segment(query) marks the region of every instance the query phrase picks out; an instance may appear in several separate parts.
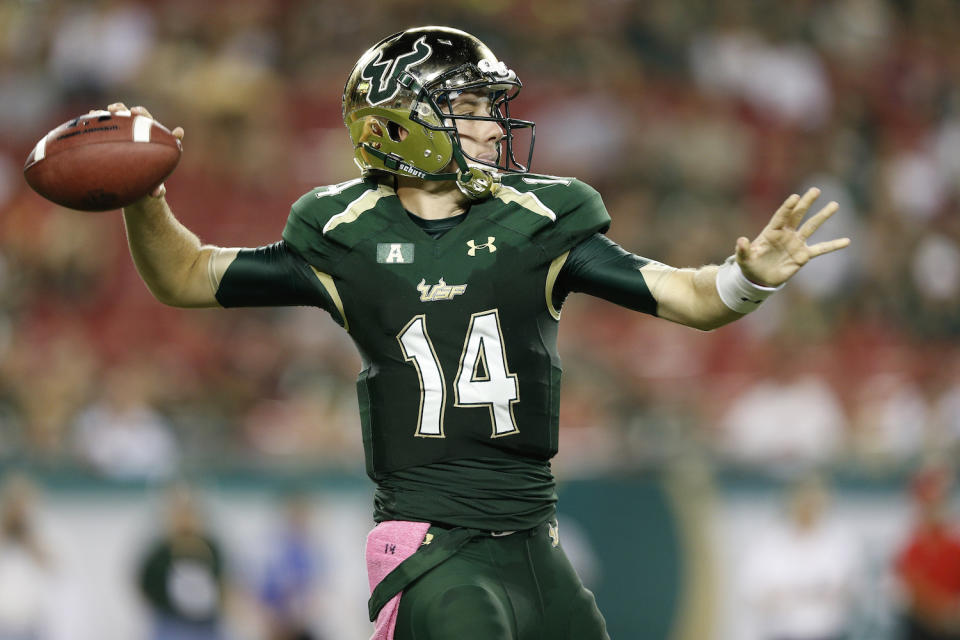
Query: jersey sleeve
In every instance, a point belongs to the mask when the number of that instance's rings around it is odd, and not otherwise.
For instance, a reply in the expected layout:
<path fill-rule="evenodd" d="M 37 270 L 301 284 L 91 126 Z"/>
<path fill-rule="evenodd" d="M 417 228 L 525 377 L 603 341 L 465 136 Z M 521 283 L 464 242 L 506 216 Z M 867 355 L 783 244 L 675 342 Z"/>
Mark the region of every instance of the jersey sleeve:
<path fill-rule="evenodd" d="M 323 205 L 337 204 L 335 196 L 326 200 L 323 189 L 316 189 L 299 198 L 292 206 L 282 236 L 285 243 L 294 251 L 305 259 L 308 263 L 325 272 L 330 272 L 334 264 L 339 261 L 341 249 L 336 243 L 328 240 L 324 233 L 324 228 L 333 214 L 331 207 Z"/>
<path fill-rule="evenodd" d="M 548 260 L 552 260 L 597 233 L 603 233 L 608 230 L 611 220 L 599 193 L 587 184 L 576 179 L 534 175 L 505 177 L 494 197 L 504 203 L 519 205 L 523 215 L 511 217 L 510 224 L 515 225 L 516 230 L 529 236 L 531 241 L 540 247 Z"/>
<path fill-rule="evenodd" d="M 241 249 L 222 277 L 215 295 L 218 302 L 224 307 L 287 306 L 315 306 L 328 311 L 342 325 L 341 316 L 334 301 L 324 285 L 318 272 L 299 255 L 290 248 L 286 242 L 282 241 L 271 245 L 250 249 Z"/>
<path fill-rule="evenodd" d="M 366 221 L 371 217 L 363 214 L 376 208 L 384 197 L 396 195 L 392 189 L 380 184 L 376 180 L 359 178 L 338 184 L 319 187 L 307 193 L 297 200 L 292 207 L 281 237 L 292 249 L 320 271 L 336 277 L 338 264 L 353 247 L 364 241 L 369 233 L 388 224 L 384 219 L 360 225 L 350 224 L 363 215 Z"/>
<path fill-rule="evenodd" d="M 555 307 L 559 308 L 563 301 L 570 292 L 583 292 L 609 301 L 624 307 L 656 316 L 657 303 L 650 291 L 640 269 L 652 261 L 627 251 L 614 242 L 597 232 L 571 250 L 558 276 L 553 293 Z"/>
<path fill-rule="evenodd" d="M 543 234 L 541 241 L 546 252 L 551 255 L 556 256 L 574 247 L 597 233 L 606 233 L 610 226 L 610 216 L 597 189 L 575 179 L 571 184 L 568 192 L 563 194 L 564 198 L 563 206 L 557 207 L 557 221 L 554 229 L 549 234 Z M 545 194 L 545 199 L 549 202 L 551 194 Z"/>

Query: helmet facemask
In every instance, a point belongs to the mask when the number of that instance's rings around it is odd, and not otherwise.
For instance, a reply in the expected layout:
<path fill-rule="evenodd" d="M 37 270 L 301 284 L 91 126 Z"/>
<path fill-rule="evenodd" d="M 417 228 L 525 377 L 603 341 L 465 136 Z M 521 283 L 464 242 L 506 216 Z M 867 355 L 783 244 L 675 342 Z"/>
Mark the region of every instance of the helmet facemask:
<path fill-rule="evenodd" d="M 470 164 L 491 168 L 497 171 L 524 173 L 528 172 L 532 159 L 535 136 L 535 124 L 531 121 L 517 119 L 510 116 L 510 102 L 517 97 L 522 86 L 515 73 L 499 63 L 499 69 L 492 71 L 492 63 L 484 70 L 473 64 L 466 64 L 442 74 L 419 92 L 417 101 L 411 111 L 410 119 L 431 130 L 446 132 L 453 142 L 455 161 L 458 154 Z M 471 156 L 464 152 L 456 120 L 494 122 L 503 132 L 503 136 L 496 146 L 497 159 L 492 162 Z M 454 100 L 463 93 L 486 94 L 490 105 L 490 115 L 454 114 Z M 527 155 L 520 161 L 516 158 L 515 137 L 518 130 L 529 130 L 530 138 Z M 443 124 L 438 126 L 419 116 L 423 109 L 422 105 L 428 107 L 431 112 L 441 117 Z"/>

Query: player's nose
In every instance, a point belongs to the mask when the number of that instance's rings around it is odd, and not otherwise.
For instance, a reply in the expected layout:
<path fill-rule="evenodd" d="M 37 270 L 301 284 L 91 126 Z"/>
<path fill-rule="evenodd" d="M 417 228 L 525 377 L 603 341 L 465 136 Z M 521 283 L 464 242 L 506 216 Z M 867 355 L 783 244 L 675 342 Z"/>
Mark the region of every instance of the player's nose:
<path fill-rule="evenodd" d="M 486 143 L 497 144 L 504 138 L 504 129 L 497 121 L 485 120 L 480 123 L 481 127 L 480 132 L 481 132 L 480 139 Z"/>

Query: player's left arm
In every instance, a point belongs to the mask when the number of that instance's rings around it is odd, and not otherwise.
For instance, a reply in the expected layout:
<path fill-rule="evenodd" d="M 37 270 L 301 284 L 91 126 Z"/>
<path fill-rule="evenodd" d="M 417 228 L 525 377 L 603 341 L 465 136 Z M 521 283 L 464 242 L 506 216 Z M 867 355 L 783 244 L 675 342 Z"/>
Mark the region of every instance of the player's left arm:
<path fill-rule="evenodd" d="M 657 314 L 671 321 L 706 330 L 721 326 L 741 317 L 758 306 L 760 302 L 785 283 L 812 258 L 841 249 L 849 245 L 849 238 L 840 238 L 809 245 L 806 240 L 838 210 L 838 204 L 832 201 L 801 224 L 803 218 L 821 192 L 812 187 L 802 197 L 795 194 L 787 198 L 753 242 L 744 237 L 738 238 L 733 256 L 720 266 L 711 265 L 695 269 L 675 269 L 654 263 L 644 266 L 641 271 L 657 303 Z"/>
<path fill-rule="evenodd" d="M 849 239 L 843 238 L 812 245 L 805 244 L 811 234 L 838 209 L 833 201 L 800 226 L 801 221 L 820 191 L 812 188 L 802 198 L 794 194 L 785 201 L 753 243 L 743 236 L 737 240 L 735 254 L 722 265 L 679 269 L 629 253 L 599 234 L 582 242 L 562 258 L 564 263 L 553 292 L 553 301 L 557 309 L 568 292 L 579 291 L 605 299 L 625 307 L 659 316 L 678 323 L 704 330 L 714 329 L 742 317 L 780 287 L 804 264 L 812 258 L 848 246 Z"/>

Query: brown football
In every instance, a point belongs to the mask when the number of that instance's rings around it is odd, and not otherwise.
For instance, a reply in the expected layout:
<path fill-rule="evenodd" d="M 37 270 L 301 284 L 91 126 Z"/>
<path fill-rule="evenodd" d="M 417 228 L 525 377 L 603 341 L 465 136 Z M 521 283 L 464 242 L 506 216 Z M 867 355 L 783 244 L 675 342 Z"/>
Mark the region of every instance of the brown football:
<path fill-rule="evenodd" d="M 182 151 L 181 142 L 166 128 L 151 118 L 126 111 L 113 112 L 97 111 L 68 121 L 47 133 L 28 155 L 24 168 L 25 180 L 36 192 L 48 200 L 69 208 L 88 211 L 103 211 L 121 208 L 134 202 L 156 188 L 176 167 Z"/>

